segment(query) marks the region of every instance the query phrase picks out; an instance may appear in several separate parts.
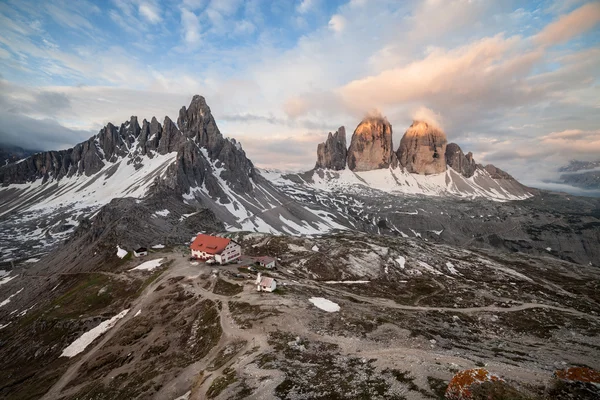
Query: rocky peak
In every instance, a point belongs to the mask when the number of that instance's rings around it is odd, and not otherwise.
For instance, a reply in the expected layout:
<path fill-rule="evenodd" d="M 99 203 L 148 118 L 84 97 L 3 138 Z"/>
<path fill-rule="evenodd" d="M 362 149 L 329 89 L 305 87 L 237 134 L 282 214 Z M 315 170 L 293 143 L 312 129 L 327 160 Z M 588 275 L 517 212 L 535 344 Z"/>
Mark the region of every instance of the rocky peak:
<path fill-rule="evenodd" d="M 157 150 L 159 154 L 166 154 L 175 151 L 177 151 L 179 147 L 185 139 L 183 135 L 172 120 L 167 116 L 166 116 L 164 120 L 162 133 L 160 141 Z"/>
<path fill-rule="evenodd" d="M 402 138 L 397 152 L 397 156 L 400 163 L 408 172 L 426 175 L 441 173 L 446 170 L 446 165 L 445 156 L 447 141 L 445 133 L 440 129 L 424 121 L 413 121 L 413 122 Z"/>
<path fill-rule="evenodd" d="M 379 116 L 369 116 L 363 119 L 354 131 L 349 149 L 347 158 L 348 166 L 352 171 L 365 171 L 384 168 L 397 165 L 397 161 L 396 156 L 393 151 L 392 134 L 392 126 L 386 118 L 378 115 Z"/>
<path fill-rule="evenodd" d="M 177 124 L 179 128 L 186 136 L 194 139 L 198 145 L 207 149 L 208 153 L 211 158 L 217 158 L 224 144 L 225 140 L 219 130 L 213 117 L 210 109 L 203 96 L 195 95 L 187 109 L 184 105 L 180 110 Z"/>
<path fill-rule="evenodd" d="M 330 131 L 326 141 L 318 145 L 317 152 L 318 159 L 315 168 L 319 168 L 337 170 L 343 170 L 346 166 L 347 150 L 345 129 L 342 125 L 333 135 Z"/>
<path fill-rule="evenodd" d="M 468 178 L 474 175 L 477 166 L 473 158 L 473 155 L 470 151 L 466 156 L 457 143 L 451 143 L 447 145 L 445 153 L 445 157 L 447 165 L 464 176 Z"/>
<path fill-rule="evenodd" d="M 511 175 L 504 171 L 498 168 L 491 164 L 490 164 L 483 166 L 479 164 L 478 167 L 480 167 L 489 173 L 489 174 L 493 179 L 497 179 L 514 180 L 514 179 Z"/>

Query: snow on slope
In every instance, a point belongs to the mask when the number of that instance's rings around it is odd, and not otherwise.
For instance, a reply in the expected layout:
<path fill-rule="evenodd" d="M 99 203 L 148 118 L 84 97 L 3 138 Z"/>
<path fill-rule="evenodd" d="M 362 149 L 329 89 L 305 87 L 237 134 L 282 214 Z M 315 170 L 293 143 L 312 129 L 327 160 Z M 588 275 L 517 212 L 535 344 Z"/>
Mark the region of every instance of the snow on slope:
<path fill-rule="evenodd" d="M 61 356 L 71 358 L 82 352 L 97 338 L 110 329 L 121 319 L 128 313 L 129 309 L 127 309 L 114 316 L 110 319 L 102 322 L 97 326 L 86 332 L 62 351 Z"/>
<path fill-rule="evenodd" d="M 389 193 L 400 194 L 415 194 L 437 196 L 442 196 L 446 195 L 471 198 L 481 197 L 496 201 L 523 200 L 534 195 L 514 181 L 493 179 L 485 170 L 478 169 L 473 177 L 466 178 L 449 167 L 445 173 L 430 175 L 422 175 L 409 173 L 401 168 L 390 168 L 359 172 L 354 172 L 346 168 L 340 171 L 324 170 L 315 170 L 295 177 L 303 182 L 299 186 L 305 185 L 311 188 L 326 191 L 356 192 L 366 189 L 374 189 Z M 260 171 L 276 185 L 289 187 L 298 186 L 298 182 L 293 182 L 286 176 L 273 171 Z"/>
<path fill-rule="evenodd" d="M 142 198 L 147 192 L 157 176 L 163 176 L 167 168 L 175 159 L 177 153 L 173 152 L 164 155 L 154 154 L 152 158 L 143 157 L 141 163 L 134 163 L 131 158 L 121 158 L 114 162 L 106 162 L 103 168 L 95 174 L 90 176 L 82 174 L 43 183 L 41 178 L 32 183 L 20 184 L 13 184 L 0 188 L 0 216 L 15 210 L 24 211 L 34 211 L 38 213 L 45 213 L 61 207 L 68 207 L 72 210 L 88 208 L 97 208 L 110 202 L 113 198 L 126 197 Z"/>
<path fill-rule="evenodd" d="M 212 175 L 216 178 L 218 184 L 227 197 L 227 201 L 211 196 L 204 182 L 193 187 L 183 194 L 183 201 L 188 204 L 198 201 L 204 206 L 210 208 L 215 214 L 219 220 L 223 221 L 228 231 L 245 231 L 262 232 L 274 234 L 311 235 L 321 234 L 337 229 L 344 230 L 348 228 L 340 223 L 343 219 L 331 212 L 320 209 L 315 206 L 309 207 L 290 198 L 263 176 L 251 177 L 253 192 L 249 194 L 236 192 L 227 180 L 223 179 L 222 174 L 226 171 L 224 165 L 217 160 L 211 160 L 205 148 L 201 148 L 202 153 L 209 162 Z"/>

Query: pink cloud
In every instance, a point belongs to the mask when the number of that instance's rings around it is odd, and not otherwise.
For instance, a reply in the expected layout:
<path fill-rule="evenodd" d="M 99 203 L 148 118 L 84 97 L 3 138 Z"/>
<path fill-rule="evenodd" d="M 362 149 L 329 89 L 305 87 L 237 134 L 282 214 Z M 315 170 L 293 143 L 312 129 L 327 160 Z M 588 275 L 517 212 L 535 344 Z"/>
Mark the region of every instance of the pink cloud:
<path fill-rule="evenodd" d="M 548 25 L 539 33 L 534 37 L 534 41 L 540 45 L 545 46 L 558 44 L 569 40 L 589 30 L 600 22 L 600 2 L 591 2 L 575 10 L 568 14 L 562 16 L 556 21 Z"/>

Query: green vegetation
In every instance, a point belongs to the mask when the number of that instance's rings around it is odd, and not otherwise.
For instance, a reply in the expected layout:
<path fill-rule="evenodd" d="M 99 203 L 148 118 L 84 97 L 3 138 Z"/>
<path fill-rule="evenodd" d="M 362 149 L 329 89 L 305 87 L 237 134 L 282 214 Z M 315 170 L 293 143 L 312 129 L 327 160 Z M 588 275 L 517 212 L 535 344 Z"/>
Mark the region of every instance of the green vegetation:
<path fill-rule="evenodd" d="M 213 292 L 220 295 L 232 296 L 242 292 L 243 290 L 243 285 L 233 284 L 221 279 L 218 279 L 214 287 Z"/>
<path fill-rule="evenodd" d="M 235 371 L 229 368 L 228 368 L 223 371 L 223 376 L 217 377 L 211 384 L 206 394 L 208 398 L 214 398 L 216 397 L 231 384 L 237 381 Z"/>

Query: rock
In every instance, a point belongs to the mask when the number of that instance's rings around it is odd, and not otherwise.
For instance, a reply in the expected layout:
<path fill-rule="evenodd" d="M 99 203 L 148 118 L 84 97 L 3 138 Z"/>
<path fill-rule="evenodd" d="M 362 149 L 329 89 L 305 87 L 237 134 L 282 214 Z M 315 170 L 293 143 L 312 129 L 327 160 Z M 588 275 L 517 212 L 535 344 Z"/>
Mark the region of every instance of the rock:
<path fill-rule="evenodd" d="M 447 165 L 464 176 L 468 178 L 472 176 L 475 172 L 477 166 L 473 158 L 473 154 L 470 152 L 465 156 L 461 149 L 456 143 L 451 143 L 447 145 L 445 153 L 445 157 Z"/>
<path fill-rule="evenodd" d="M 318 145 L 317 152 L 318 159 L 315 168 L 338 170 L 343 170 L 346 166 L 347 151 L 346 140 L 346 134 L 345 129 L 342 125 L 334 134 L 330 132 L 326 141 Z"/>
<path fill-rule="evenodd" d="M 162 131 L 163 131 L 162 127 L 158 121 L 154 116 L 149 125 L 149 130 L 145 145 L 145 152 L 147 153 L 152 150 L 157 150 L 162 136 Z"/>
<path fill-rule="evenodd" d="M 182 132 L 188 137 L 192 138 L 201 146 L 207 148 L 209 156 L 213 159 L 217 157 L 220 152 L 225 140 L 221 134 L 211 113 L 211 111 L 203 96 L 195 95 L 192 100 L 188 108 L 182 107 L 179 113 L 177 124 Z"/>
<path fill-rule="evenodd" d="M 479 163 L 477 166 L 484 169 L 484 170 L 488 172 L 493 179 L 499 179 L 514 180 L 514 178 L 510 175 L 504 171 L 494 166 L 494 165 L 490 164 L 483 166 Z"/>
<path fill-rule="evenodd" d="M 161 136 L 157 150 L 159 154 L 166 154 L 178 150 L 178 149 L 185 139 L 185 136 L 181 133 L 177 127 L 167 115 L 164 120 L 162 136 Z"/>
<path fill-rule="evenodd" d="M 397 154 L 399 162 L 408 172 L 425 175 L 443 173 L 446 169 L 445 153 L 447 141 L 445 133 L 441 130 L 426 122 L 422 121 L 414 121 L 402 137 Z"/>
<path fill-rule="evenodd" d="M 473 388 L 486 382 L 498 382 L 503 380 L 496 375 L 490 374 L 485 368 L 478 368 L 476 369 L 470 369 L 461 371 L 454 375 L 454 376 L 449 383 L 445 393 L 445 398 L 449 400 L 455 400 L 470 399 L 475 398 L 472 396 Z"/>
<path fill-rule="evenodd" d="M 102 128 L 98 134 L 68 150 L 43 152 L 34 155 L 20 162 L 0 167 L 0 183 L 5 184 L 31 182 L 42 177 L 44 183 L 50 180 L 58 180 L 78 174 L 91 175 L 101 170 L 107 162 L 114 162 L 123 158 L 128 158 L 127 163 L 143 164 L 143 156 L 151 157 L 154 152 L 165 154 L 178 151 L 176 162 L 169 167 L 170 174 L 164 175 L 164 182 L 156 183 L 163 188 L 168 188 L 178 193 L 187 193 L 191 187 L 205 184 L 210 195 L 219 198 L 225 203 L 230 201 L 218 182 L 218 178 L 225 180 L 230 187 L 239 193 L 251 193 L 253 188 L 250 178 L 256 176 L 253 164 L 246 156 L 240 144 L 233 140 L 225 139 L 219 131 L 204 97 L 196 95 L 188 108 L 182 107 L 178 120 L 179 128 L 169 117 L 165 117 L 163 126 L 154 116 L 150 122 L 144 120 L 140 128 L 137 117 L 133 116 L 117 128 L 111 122 Z M 215 168 L 219 168 L 219 178 L 215 177 L 212 172 Z"/>
<path fill-rule="evenodd" d="M 392 126 L 385 117 L 379 116 L 368 116 L 358 125 L 353 134 L 347 156 L 348 167 L 353 171 L 366 171 L 397 166 L 397 161 L 396 156 L 393 151 L 392 134 Z"/>

